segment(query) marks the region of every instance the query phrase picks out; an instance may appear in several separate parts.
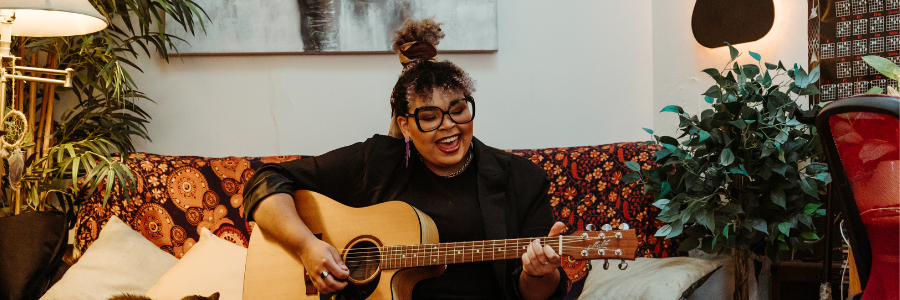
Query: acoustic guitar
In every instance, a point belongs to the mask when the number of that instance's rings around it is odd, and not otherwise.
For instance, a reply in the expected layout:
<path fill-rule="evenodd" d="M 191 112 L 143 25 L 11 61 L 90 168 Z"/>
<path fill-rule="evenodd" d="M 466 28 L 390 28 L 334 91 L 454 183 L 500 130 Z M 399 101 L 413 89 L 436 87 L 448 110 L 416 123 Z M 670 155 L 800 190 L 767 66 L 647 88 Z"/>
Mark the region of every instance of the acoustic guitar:
<path fill-rule="evenodd" d="M 243 299 L 411 299 L 412 288 L 418 281 L 441 275 L 446 264 L 513 259 L 519 259 L 526 251 L 528 245 L 536 238 L 526 238 L 446 243 L 440 243 L 435 223 L 426 214 L 403 202 L 393 201 L 362 208 L 351 208 L 320 194 L 309 191 L 297 191 L 294 196 L 299 206 L 300 217 L 313 233 L 337 249 L 350 272 L 349 286 L 333 295 L 319 294 L 312 284 L 298 255 L 287 250 L 257 226 L 253 229 L 249 244 L 245 273 Z M 605 225 L 602 231 L 579 231 L 566 236 L 540 237 L 542 244 L 549 245 L 559 254 L 575 260 L 606 259 L 605 268 L 609 266 L 608 259 L 620 260 L 619 269 L 627 268 L 626 260 L 634 260 L 637 244 L 635 231 L 622 224 L 622 230 L 611 230 L 611 226 Z"/>

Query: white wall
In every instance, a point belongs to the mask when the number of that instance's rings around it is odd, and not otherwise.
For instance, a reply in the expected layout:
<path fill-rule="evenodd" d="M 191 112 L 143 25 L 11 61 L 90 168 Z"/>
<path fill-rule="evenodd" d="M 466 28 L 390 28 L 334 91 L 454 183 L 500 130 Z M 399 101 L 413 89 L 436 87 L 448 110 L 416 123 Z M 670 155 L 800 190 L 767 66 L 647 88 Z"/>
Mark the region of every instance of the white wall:
<path fill-rule="evenodd" d="M 441 54 L 469 72 L 478 84 L 475 96 L 478 105 L 475 135 L 492 146 L 510 149 L 588 145 L 649 139 L 640 127 L 653 128 L 664 134 L 674 134 L 675 116 L 657 113 L 666 105 L 678 103 L 694 114 L 701 108 L 701 95 L 712 82 L 700 69 L 722 66 L 728 59 L 727 48 L 706 49 L 694 41 L 690 28 L 690 18 L 695 0 L 635 0 L 631 1 L 587 0 L 548 1 L 530 0 L 498 0 L 499 52 L 483 54 Z M 176 57 L 168 64 L 158 58 L 138 60 L 146 73 L 132 73 L 142 91 L 158 103 L 142 103 L 154 118 L 148 127 L 153 143 L 138 142 L 138 150 L 162 154 L 215 156 L 252 155 L 317 154 L 367 138 L 373 134 L 387 132 L 390 110 L 387 101 L 401 68 L 394 55 L 371 54 L 367 55 L 311 55 Z M 770 34 L 758 41 L 737 46 L 742 52 L 755 51 L 768 61 L 783 60 L 786 64 L 806 61 L 806 1 L 776 0 L 776 23 Z"/>
<path fill-rule="evenodd" d="M 588 145 L 645 139 L 640 127 L 651 127 L 652 85 L 651 1 L 602 1 L 592 0 L 544 1 L 500 0 L 498 4 L 499 52 L 487 54 L 443 54 L 439 58 L 450 60 L 467 70 L 477 82 L 477 113 L 475 135 L 490 145 L 501 148 L 529 148 Z M 153 143 L 138 143 L 138 150 L 162 154 L 217 156 L 242 155 L 319 154 L 331 149 L 362 140 L 376 133 L 386 134 L 390 115 L 389 96 L 401 68 L 395 55 L 305 55 L 191 57 L 175 58 L 167 65 L 159 58 L 138 60 L 145 73 L 132 73 L 141 90 L 158 103 L 141 103 L 154 118 L 148 127 Z"/>
<path fill-rule="evenodd" d="M 691 17 L 694 1 L 682 0 L 658 0 L 653 2 L 652 26 L 653 48 L 653 110 L 652 114 L 654 129 L 658 134 L 676 135 L 678 119 L 674 113 L 657 113 L 667 105 L 679 105 L 692 115 L 710 107 L 703 99 L 702 94 L 716 82 L 700 70 L 713 67 L 721 70 L 731 58 L 727 46 L 713 49 L 705 48 L 695 41 L 691 29 Z M 806 69 L 807 59 L 807 20 L 809 13 L 806 1 L 788 0 L 774 0 L 775 8 L 775 19 L 773 27 L 767 35 L 759 40 L 734 46 L 743 54 L 737 61 L 741 64 L 756 63 L 746 52 L 751 51 L 758 53 L 762 56 L 762 61 L 776 63 L 780 59 L 789 69 L 795 62 Z"/>

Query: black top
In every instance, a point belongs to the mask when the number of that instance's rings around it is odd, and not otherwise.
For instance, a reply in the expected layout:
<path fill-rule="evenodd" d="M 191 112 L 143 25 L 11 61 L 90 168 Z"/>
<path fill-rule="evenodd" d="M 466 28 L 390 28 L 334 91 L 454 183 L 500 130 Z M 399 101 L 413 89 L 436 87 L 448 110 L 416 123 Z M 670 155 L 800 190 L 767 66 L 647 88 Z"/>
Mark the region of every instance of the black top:
<path fill-rule="evenodd" d="M 252 221 L 252 211 L 260 200 L 273 193 L 292 193 L 296 190 L 312 190 L 351 207 L 363 207 L 391 200 L 402 200 L 427 213 L 436 223 L 441 241 L 535 237 L 547 235 L 553 223 L 548 195 L 549 183 L 544 172 L 528 160 L 487 146 L 473 138 L 473 152 L 475 157 L 467 170 L 456 178 L 441 178 L 430 172 L 418 158 L 413 146 L 408 168 L 405 161 L 405 144 L 403 140 L 381 135 L 376 135 L 364 142 L 337 149 L 320 156 L 277 164 L 266 164 L 247 182 L 243 194 L 246 217 Z M 511 259 L 477 264 L 461 264 L 449 266 L 443 277 L 434 281 L 425 280 L 417 284 L 415 292 L 426 292 L 418 286 L 433 285 L 427 292 L 442 292 L 442 287 L 452 287 L 452 295 L 460 298 L 465 291 L 461 277 L 479 278 L 479 283 L 488 283 L 475 289 L 482 291 L 486 288 L 501 292 L 504 299 L 520 299 L 518 292 L 518 278 L 521 272 L 521 259 Z M 566 291 L 566 277 L 560 267 L 561 281 L 551 299 L 562 299 Z M 444 205 L 440 201 L 453 202 L 462 206 L 456 208 Z M 425 201 L 424 194 L 439 201 Z M 492 275 L 483 278 L 485 272 Z"/>
<path fill-rule="evenodd" d="M 442 178 L 420 163 L 412 166 L 412 175 L 407 186 L 397 199 L 413 206 L 430 216 L 438 229 L 440 243 L 485 240 L 483 221 L 477 195 L 477 163 L 473 163 L 464 171 L 454 178 Z M 442 276 L 423 280 L 416 284 L 413 291 L 413 299 L 482 299 L 489 300 L 502 299 L 503 296 L 492 270 L 490 261 L 448 265 Z"/>

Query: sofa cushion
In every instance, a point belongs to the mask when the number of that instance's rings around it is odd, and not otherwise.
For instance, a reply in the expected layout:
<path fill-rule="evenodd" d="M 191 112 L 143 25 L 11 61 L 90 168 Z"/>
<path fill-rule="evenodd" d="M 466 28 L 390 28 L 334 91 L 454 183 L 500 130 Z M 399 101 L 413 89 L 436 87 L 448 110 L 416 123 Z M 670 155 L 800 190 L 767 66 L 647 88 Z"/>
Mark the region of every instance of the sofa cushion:
<path fill-rule="evenodd" d="M 160 249 L 118 218 L 112 216 L 104 226 L 93 246 L 80 257 L 79 261 L 68 270 L 61 280 L 48 290 L 41 300 L 86 300 L 107 299 L 112 296 L 122 293 L 143 294 L 170 268 L 175 264 L 178 260 Z"/>
<path fill-rule="evenodd" d="M 155 300 L 179 300 L 188 295 L 209 295 L 217 292 L 221 294 L 219 300 L 242 300 L 244 273 L 247 253 L 247 249 L 233 244 L 214 235 L 206 228 L 202 228 L 199 241 L 182 259 L 166 272 L 145 295 Z"/>
<path fill-rule="evenodd" d="M 603 260 L 593 260 L 594 269 L 585 281 L 584 295 L 583 300 L 627 299 L 636 300 L 674 300 L 688 297 L 696 288 L 708 279 L 710 275 L 722 266 L 722 262 L 697 258 L 681 257 L 671 257 L 667 258 L 638 258 L 634 261 L 628 262 L 628 266 L 625 270 L 621 270 L 617 267 L 618 262 L 610 260 L 609 270 L 602 269 Z"/>

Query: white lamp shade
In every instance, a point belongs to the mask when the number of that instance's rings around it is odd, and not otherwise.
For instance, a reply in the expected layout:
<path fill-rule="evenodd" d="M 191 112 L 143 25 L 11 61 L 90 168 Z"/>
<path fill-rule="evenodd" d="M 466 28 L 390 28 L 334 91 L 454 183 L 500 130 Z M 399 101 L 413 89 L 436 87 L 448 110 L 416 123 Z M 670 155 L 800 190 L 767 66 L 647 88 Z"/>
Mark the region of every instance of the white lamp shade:
<path fill-rule="evenodd" d="M 81 35 L 92 33 L 103 29 L 108 25 L 107 20 L 86 0 L 0 0 L 0 11 L 10 14 L 15 13 L 12 29 L 12 36 L 44 37 Z"/>

